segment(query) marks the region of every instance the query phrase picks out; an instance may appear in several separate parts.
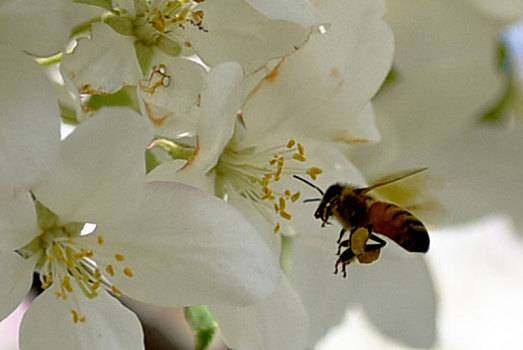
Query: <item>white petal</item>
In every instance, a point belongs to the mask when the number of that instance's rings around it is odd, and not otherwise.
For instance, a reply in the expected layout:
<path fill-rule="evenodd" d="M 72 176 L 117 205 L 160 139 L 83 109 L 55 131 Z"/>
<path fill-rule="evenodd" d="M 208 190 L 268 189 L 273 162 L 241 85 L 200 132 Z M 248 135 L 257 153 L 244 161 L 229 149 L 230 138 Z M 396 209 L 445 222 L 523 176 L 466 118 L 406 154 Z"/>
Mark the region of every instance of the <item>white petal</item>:
<path fill-rule="evenodd" d="M 244 305 L 252 303 L 272 293 L 279 280 L 280 272 L 277 258 L 251 225 L 232 207 L 218 198 L 189 186 L 172 183 L 153 182 L 146 185 L 142 207 L 133 216 L 103 227 L 98 226 L 93 237 L 86 237 L 95 252 L 95 259 L 104 263 L 114 260 L 114 253 L 121 253 L 127 258 L 117 269 L 127 266 L 133 270 L 135 277 L 129 278 L 119 272 L 111 279 L 123 293 L 141 301 L 161 306 L 178 306 L 200 304 L 227 304 Z M 103 234 L 105 241 L 101 246 L 96 243 L 96 234 Z"/>
<path fill-rule="evenodd" d="M 34 203 L 30 194 L 26 193 L 21 193 L 16 196 L 8 198 L 4 198 L 0 204 L 0 234 L 2 237 L 0 251 L 13 251 L 24 246 L 41 233 L 37 225 L 37 221 Z"/>
<path fill-rule="evenodd" d="M 266 17 L 247 4 L 242 0 L 223 0 L 219 1 L 206 1 L 198 6 L 205 12 L 203 25 L 208 32 L 203 32 L 193 26 L 188 26 L 185 33 L 197 53 L 207 65 L 214 66 L 223 62 L 233 61 L 240 63 L 247 73 L 251 73 L 265 65 L 271 59 L 284 56 L 296 51 L 308 38 L 311 31 L 310 27 L 280 20 L 272 20 Z"/>
<path fill-rule="evenodd" d="M 318 10 L 307 0 L 244 0 L 250 5 L 262 13 L 269 18 L 274 19 L 279 19 L 311 26 L 323 24 L 325 20 Z"/>
<path fill-rule="evenodd" d="M 152 64 L 158 71 L 149 72 L 149 76 L 140 82 L 137 89 L 138 95 L 142 100 L 142 114 L 147 116 L 156 128 L 157 133 L 171 138 L 175 135 L 183 133 L 195 133 L 194 127 L 185 131 L 184 124 L 195 125 L 197 121 L 194 110 L 199 101 L 204 77 L 206 72 L 203 66 L 195 62 L 189 60 L 166 55 L 159 50 L 156 50 Z M 162 75 L 158 70 L 165 69 L 162 81 Z M 155 86 L 160 80 L 164 85 Z M 159 109 L 165 113 L 157 113 Z"/>
<path fill-rule="evenodd" d="M 93 7 L 80 4 L 76 4 L 69 0 L 5 0 L 0 3 L 0 41 L 11 44 L 25 51 L 38 56 L 49 56 L 63 50 L 70 36 L 72 29 L 84 21 L 101 14 L 102 10 Z"/>
<path fill-rule="evenodd" d="M 402 341 L 413 347 L 428 348 L 434 345 L 436 329 L 435 321 L 436 317 L 436 299 L 434 286 L 428 269 L 423 256 L 407 256 L 403 258 L 393 257 L 389 253 L 392 247 L 387 247 L 379 261 L 372 264 L 370 269 L 365 274 L 365 279 L 358 284 L 359 294 L 362 298 L 361 302 L 370 320 L 385 334 L 391 337 Z"/>
<path fill-rule="evenodd" d="M 175 160 L 175 161 L 164 163 L 152 170 L 147 176 L 147 182 L 159 181 L 177 182 L 192 186 L 204 191 L 211 193 L 215 193 L 215 177 L 213 172 L 206 174 L 193 167 L 180 171 L 186 164 L 186 161 L 182 160 Z"/>
<path fill-rule="evenodd" d="M 336 242 L 334 238 L 330 248 L 326 241 L 298 240 L 293 241 L 291 280 L 310 314 L 314 315 L 316 322 L 310 332 L 314 341 L 324 336 L 327 330 L 342 319 L 348 306 L 354 304 L 362 304 L 368 316 L 383 333 L 417 347 L 427 347 L 433 344 L 435 337 L 435 319 L 436 307 L 434 287 L 422 256 L 406 252 L 390 243 L 384 248 L 378 261 L 368 265 L 352 264 L 347 267 L 347 279 L 333 274 L 335 259 Z"/>
<path fill-rule="evenodd" d="M 59 139 L 59 115 L 58 104 L 51 87 L 41 69 L 32 59 L 10 46 L 0 45 L 0 78 L 2 82 L 0 86 L 0 104 L 2 108 L 0 115 L 0 191 L 17 189 L 28 190 L 42 177 L 43 173 L 53 165 L 58 154 Z"/>
<path fill-rule="evenodd" d="M 236 349 L 244 349 L 259 350 L 272 349 L 301 350 L 307 348 L 308 342 L 308 330 L 309 318 L 298 296 L 294 291 L 286 278 L 282 278 L 281 282 L 276 290 L 272 295 L 260 302 L 251 306 L 244 307 L 222 306 L 211 306 L 210 310 L 217 320 L 226 343 L 230 347 Z"/>
<path fill-rule="evenodd" d="M 77 349 L 81 350 L 112 349 L 132 350 L 144 349 L 143 334 L 140 323 L 136 315 L 127 309 L 116 299 L 101 290 L 97 297 L 89 299 L 79 292 L 75 295 L 76 304 L 56 298 L 53 287 L 51 287 L 35 299 L 23 318 L 20 331 L 20 349 Z M 71 311 L 71 307 L 85 315 L 85 322 L 74 323 Z"/>
<path fill-rule="evenodd" d="M 152 133 L 147 122 L 133 110 L 126 108 L 104 108 L 79 126 L 63 142 L 58 163 L 49 176 L 34 191 L 37 198 L 46 206 L 58 215 L 64 221 L 98 222 L 127 210 L 132 210 L 136 204 L 136 200 L 145 176 L 145 161 L 144 150 L 152 138 Z"/>
<path fill-rule="evenodd" d="M 324 34 L 313 36 L 303 49 L 285 59 L 274 72 L 265 79 L 246 102 L 243 110 L 246 123 L 251 132 L 248 139 L 258 140 L 277 130 L 291 130 L 295 133 L 331 139 L 338 139 L 348 132 L 356 139 L 368 138 L 374 120 L 368 118 L 366 126 L 362 128 L 360 114 L 377 91 L 391 66 L 393 46 L 392 34 L 381 18 L 385 10 L 384 1 L 370 1 L 358 0 L 344 1 L 328 0 L 321 2 L 320 8 L 326 15 L 333 26 Z M 363 135 L 358 135 L 360 131 L 365 131 Z"/>
<path fill-rule="evenodd" d="M 3 248 L 0 252 L 0 279 L 2 282 L 0 285 L 0 297 L 2 301 L 0 304 L 0 320 L 2 320 L 15 310 L 29 292 L 32 284 L 34 268 L 36 263 L 36 257 L 32 259 L 24 259 L 17 254 L 11 251 L 4 251 Z"/>
<path fill-rule="evenodd" d="M 190 161 L 190 165 L 205 173 L 215 166 L 223 150 L 232 137 L 235 123 L 240 106 L 240 83 L 243 76 L 241 67 L 235 63 L 231 62 L 221 64 L 217 66 L 209 73 L 204 82 L 204 86 L 201 96 L 201 115 L 199 120 L 197 133 L 198 141 L 197 152 Z"/>
<path fill-rule="evenodd" d="M 114 31 L 107 25 L 103 23 L 93 23 L 91 39 L 80 39 L 74 53 L 63 57 L 61 67 L 63 74 L 69 76 L 75 86 L 80 92 L 93 94 L 102 93 L 114 93 L 126 85 L 136 85 L 138 81 L 143 76 L 138 61 L 134 47 L 134 38 L 122 35 Z"/>

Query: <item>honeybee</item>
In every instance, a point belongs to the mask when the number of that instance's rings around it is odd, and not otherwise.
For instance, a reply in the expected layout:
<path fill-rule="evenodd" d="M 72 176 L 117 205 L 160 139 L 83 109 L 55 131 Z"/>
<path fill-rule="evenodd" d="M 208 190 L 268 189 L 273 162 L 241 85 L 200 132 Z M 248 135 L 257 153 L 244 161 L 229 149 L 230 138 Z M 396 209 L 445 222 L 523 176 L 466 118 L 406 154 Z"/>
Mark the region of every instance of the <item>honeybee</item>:
<path fill-rule="evenodd" d="M 341 223 L 342 227 L 338 240 L 338 259 L 335 265 L 335 273 L 338 274 L 338 265 L 342 265 L 343 278 L 346 276 L 346 266 L 356 259 L 363 263 L 371 263 L 379 257 L 380 250 L 387 242 L 374 234 L 375 233 L 383 235 L 391 239 L 409 252 L 427 252 L 429 247 L 429 236 L 425 225 L 410 212 L 393 203 L 384 202 L 379 200 L 369 192 L 378 187 L 386 185 L 416 174 L 427 169 L 423 168 L 396 175 L 368 187 L 360 188 L 345 184 L 338 183 L 329 187 L 325 193 L 317 186 L 298 176 L 293 176 L 314 188 L 321 194 L 323 198 L 308 199 L 304 202 L 321 201 L 314 214 L 315 218 L 322 220 L 322 227 L 330 223 L 329 218 L 333 216 Z M 346 231 L 349 231 L 349 239 L 342 241 Z M 367 243 L 370 239 L 373 243 Z"/>

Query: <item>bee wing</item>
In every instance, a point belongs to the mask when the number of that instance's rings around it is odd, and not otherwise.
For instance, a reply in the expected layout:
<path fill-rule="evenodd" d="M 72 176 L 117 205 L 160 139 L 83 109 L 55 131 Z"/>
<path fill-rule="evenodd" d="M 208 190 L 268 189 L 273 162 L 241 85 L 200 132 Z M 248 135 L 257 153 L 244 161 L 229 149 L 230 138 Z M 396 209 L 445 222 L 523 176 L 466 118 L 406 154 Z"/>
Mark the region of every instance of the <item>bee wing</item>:
<path fill-rule="evenodd" d="M 427 170 L 429 168 L 424 168 L 405 170 L 392 174 L 378 180 L 368 187 L 361 189 L 363 193 L 369 192 L 374 189 L 403 179 Z"/>
<path fill-rule="evenodd" d="M 427 168 L 413 170 L 405 171 L 381 179 L 376 184 L 371 186 L 374 190 L 373 194 L 380 200 L 394 203 L 407 210 L 413 214 L 429 227 L 437 226 L 449 220 L 450 216 L 449 212 L 434 194 L 443 186 L 443 179 L 429 171 L 419 175 L 411 177 L 410 176 L 421 172 L 427 169 Z M 403 181 L 395 183 L 394 179 L 398 180 L 403 179 Z M 388 186 L 379 187 L 385 184 Z M 403 178 L 410 177 L 407 179 Z"/>

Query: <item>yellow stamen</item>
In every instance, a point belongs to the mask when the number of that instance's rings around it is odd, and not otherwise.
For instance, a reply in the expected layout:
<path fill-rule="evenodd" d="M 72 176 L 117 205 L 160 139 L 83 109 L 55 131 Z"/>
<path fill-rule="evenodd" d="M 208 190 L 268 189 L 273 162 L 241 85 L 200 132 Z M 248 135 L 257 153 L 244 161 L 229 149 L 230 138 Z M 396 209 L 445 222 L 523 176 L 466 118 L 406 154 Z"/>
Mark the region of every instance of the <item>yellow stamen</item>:
<path fill-rule="evenodd" d="M 293 203 L 297 201 L 300 198 L 301 194 L 299 191 L 297 192 L 291 196 L 291 200 Z"/>
<path fill-rule="evenodd" d="M 101 271 L 97 268 L 94 273 L 94 278 L 99 279 L 102 277 Z"/>
<path fill-rule="evenodd" d="M 321 169 L 317 167 L 312 167 L 307 170 L 307 174 L 314 180 L 316 180 L 318 175 L 322 173 L 323 172 L 322 169 Z"/>
<path fill-rule="evenodd" d="M 112 265 L 110 263 L 108 266 L 107 264 L 106 271 L 109 275 L 114 276 L 114 269 Z"/>
<path fill-rule="evenodd" d="M 295 146 L 296 143 L 295 139 L 290 139 L 287 145 L 287 148 L 291 149 L 291 148 Z"/>
<path fill-rule="evenodd" d="M 103 236 L 99 235 L 98 234 L 97 240 L 98 244 L 102 245 L 104 243 L 104 239 Z"/>
<path fill-rule="evenodd" d="M 281 217 L 287 220 L 291 220 L 292 219 L 292 215 L 289 213 L 285 211 L 281 210 L 280 209 L 280 213 L 279 211 Z"/>
<path fill-rule="evenodd" d="M 73 317 L 74 323 L 78 323 L 80 319 L 78 312 L 75 310 L 71 310 L 72 315 Z"/>
<path fill-rule="evenodd" d="M 274 232 L 276 233 L 280 232 L 281 228 L 281 224 L 279 223 L 278 222 L 275 228 L 274 227 Z"/>
<path fill-rule="evenodd" d="M 300 143 L 298 143 L 298 150 L 300 155 L 304 156 L 305 154 L 305 150 L 304 146 Z"/>
<path fill-rule="evenodd" d="M 125 260 L 125 257 L 121 254 L 117 254 L 119 253 L 115 254 L 115 258 L 117 261 L 121 261 Z"/>
<path fill-rule="evenodd" d="M 117 296 L 121 296 L 122 293 L 121 292 L 118 288 L 113 285 L 111 288 L 112 292 Z"/>
<path fill-rule="evenodd" d="M 296 154 L 293 154 L 293 159 L 303 162 L 307 161 L 306 160 L 306 157 L 303 155 L 298 153 L 294 153 Z"/>
<path fill-rule="evenodd" d="M 134 274 L 131 268 L 127 267 L 123 269 L 123 271 L 125 275 L 129 277 L 133 277 L 134 275 Z"/>

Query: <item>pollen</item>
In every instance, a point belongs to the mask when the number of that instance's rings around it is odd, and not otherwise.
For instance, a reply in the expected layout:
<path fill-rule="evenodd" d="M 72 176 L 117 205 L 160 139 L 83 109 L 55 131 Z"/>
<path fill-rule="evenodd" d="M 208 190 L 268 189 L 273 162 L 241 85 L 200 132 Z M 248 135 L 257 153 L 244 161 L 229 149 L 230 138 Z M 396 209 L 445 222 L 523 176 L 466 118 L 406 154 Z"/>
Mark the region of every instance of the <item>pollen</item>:
<path fill-rule="evenodd" d="M 115 286 L 113 285 L 111 288 L 112 292 L 117 296 L 118 296 L 118 297 L 122 295 L 121 291 Z"/>
<path fill-rule="evenodd" d="M 134 274 L 131 268 L 127 267 L 125 267 L 123 271 L 125 275 L 129 277 L 133 277 L 134 275 Z"/>
<path fill-rule="evenodd" d="M 117 254 L 119 253 L 115 254 L 115 259 L 120 262 L 126 259 L 125 258 L 122 254 Z"/>

